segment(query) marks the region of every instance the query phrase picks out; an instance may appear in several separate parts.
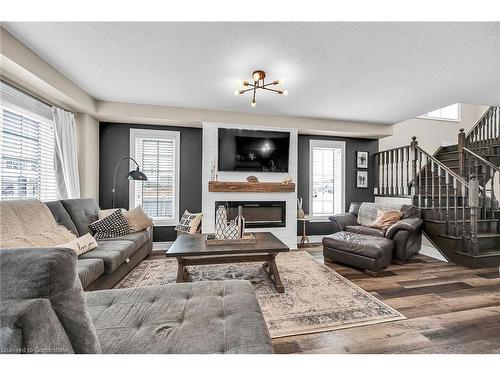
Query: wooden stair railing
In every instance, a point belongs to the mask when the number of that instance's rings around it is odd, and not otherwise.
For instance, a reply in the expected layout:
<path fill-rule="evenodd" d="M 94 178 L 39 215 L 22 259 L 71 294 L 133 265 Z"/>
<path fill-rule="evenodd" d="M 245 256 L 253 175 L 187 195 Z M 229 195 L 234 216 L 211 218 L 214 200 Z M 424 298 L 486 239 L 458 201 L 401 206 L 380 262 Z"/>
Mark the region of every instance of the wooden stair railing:
<path fill-rule="evenodd" d="M 468 178 L 475 177 L 479 184 L 481 192 L 481 203 L 480 203 L 482 210 L 483 218 L 486 218 L 488 210 L 493 216 L 493 213 L 498 207 L 495 190 L 498 178 L 500 175 L 500 168 L 495 165 L 481 156 L 464 147 L 463 149 L 465 156 L 465 165 L 463 173 L 464 178 Z"/>
<path fill-rule="evenodd" d="M 478 241 L 479 193 L 480 188 L 477 179 L 473 176 L 467 181 L 436 158 L 418 146 L 417 137 L 412 137 L 411 145 L 379 152 L 375 156 L 376 187 L 375 192 L 376 196 L 395 197 L 406 197 L 411 198 L 414 204 L 420 208 L 430 209 L 437 214 L 435 218 L 446 222 L 447 233 L 452 223 L 454 230 L 453 236 L 460 237 L 465 240 L 469 238 L 471 245 L 471 255 L 478 255 Z M 467 216 L 470 216 L 470 225 L 467 225 Z M 468 209 L 471 215 L 465 214 Z"/>
<path fill-rule="evenodd" d="M 460 130 L 461 136 L 459 134 L 459 146 L 466 147 L 470 150 L 478 154 L 489 154 L 493 153 L 492 147 L 499 145 L 500 135 L 500 107 L 489 107 L 487 111 L 483 115 L 467 133 L 468 134 L 463 134 L 463 129 Z"/>
<path fill-rule="evenodd" d="M 465 135 L 463 127 L 460 131 L 458 137 L 458 145 L 459 171 L 460 175 L 466 179 L 475 176 L 479 183 L 482 194 L 481 205 L 483 218 L 486 218 L 487 210 L 492 212 L 498 208 L 498 202 L 496 198 L 495 187 L 496 183 L 498 187 L 498 179 L 500 175 L 500 168 L 488 159 L 495 160 L 497 164 L 500 159 L 500 107 L 490 107 L 469 131 Z"/>

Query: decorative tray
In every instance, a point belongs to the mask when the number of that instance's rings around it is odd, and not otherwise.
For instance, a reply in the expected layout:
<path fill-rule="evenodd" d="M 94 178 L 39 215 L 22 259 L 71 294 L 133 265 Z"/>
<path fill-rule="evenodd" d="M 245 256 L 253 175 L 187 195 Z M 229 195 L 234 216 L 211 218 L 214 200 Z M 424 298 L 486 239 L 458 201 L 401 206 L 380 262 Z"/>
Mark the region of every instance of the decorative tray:
<path fill-rule="evenodd" d="M 244 233 L 243 238 L 231 239 L 217 239 L 214 234 L 207 234 L 205 240 L 205 244 L 208 245 L 229 245 L 242 244 L 255 243 L 255 237 L 250 233 Z"/>

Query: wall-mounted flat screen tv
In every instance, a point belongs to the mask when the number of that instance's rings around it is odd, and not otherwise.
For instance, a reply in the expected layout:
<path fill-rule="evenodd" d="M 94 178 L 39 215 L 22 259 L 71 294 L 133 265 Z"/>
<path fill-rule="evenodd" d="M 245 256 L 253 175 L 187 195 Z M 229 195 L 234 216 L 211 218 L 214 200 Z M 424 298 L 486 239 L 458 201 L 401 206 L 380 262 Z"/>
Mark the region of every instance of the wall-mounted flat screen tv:
<path fill-rule="evenodd" d="M 218 171 L 225 171 L 264 172 L 288 172 L 289 160 L 290 136 L 289 132 L 268 131 L 237 129 L 232 129 L 218 128 Z"/>

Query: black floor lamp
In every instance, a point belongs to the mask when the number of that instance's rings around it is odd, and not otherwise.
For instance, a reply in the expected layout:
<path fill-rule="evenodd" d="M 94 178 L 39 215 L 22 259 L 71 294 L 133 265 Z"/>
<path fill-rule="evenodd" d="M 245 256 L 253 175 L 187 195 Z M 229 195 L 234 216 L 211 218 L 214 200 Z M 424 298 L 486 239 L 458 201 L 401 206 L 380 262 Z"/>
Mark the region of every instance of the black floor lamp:
<path fill-rule="evenodd" d="M 117 170 L 119 166 L 123 161 L 128 160 L 132 160 L 136 165 L 136 169 L 131 171 L 127 173 L 127 179 L 130 180 L 143 181 L 147 181 L 147 177 L 142 171 L 141 173 L 139 165 L 133 158 L 129 157 L 124 157 L 126 158 L 123 158 L 117 162 L 114 171 L 113 183 L 112 198 L 112 208 L 115 208 L 115 200 L 116 184 L 116 180 Z"/>

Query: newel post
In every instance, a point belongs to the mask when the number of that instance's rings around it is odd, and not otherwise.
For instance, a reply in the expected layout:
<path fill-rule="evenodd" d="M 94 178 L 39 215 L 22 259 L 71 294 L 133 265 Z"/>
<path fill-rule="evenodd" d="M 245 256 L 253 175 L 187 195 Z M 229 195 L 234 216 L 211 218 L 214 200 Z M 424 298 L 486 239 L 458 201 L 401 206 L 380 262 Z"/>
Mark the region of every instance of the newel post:
<path fill-rule="evenodd" d="M 417 168 L 417 158 L 418 160 L 417 152 L 417 148 L 418 144 L 416 136 L 412 136 L 412 141 L 410 145 L 411 152 L 412 180 L 412 184 L 413 196 L 414 198 L 417 194 L 416 188 Z"/>
<path fill-rule="evenodd" d="M 465 173 L 465 153 L 464 149 L 465 145 L 465 138 L 464 127 L 459 130 L 460 132 L 458 135 L 458 147 L 459 167 L 459 172 L 460 176 L 464 177 Z"/>
<path fill-rule="evenodd" d="M 478 240 L 477 236 L 478 232 L 478 222 L 480 201 L 479 194 L 479 183 L 475 175 L 472 175 L 469 181 L 469 194 L 470 216 L 470 229 L 472 249 L 473 255 L 477 255 L 479 250 Z M 463 224 L 465 227 L 465 219 Z"/>

